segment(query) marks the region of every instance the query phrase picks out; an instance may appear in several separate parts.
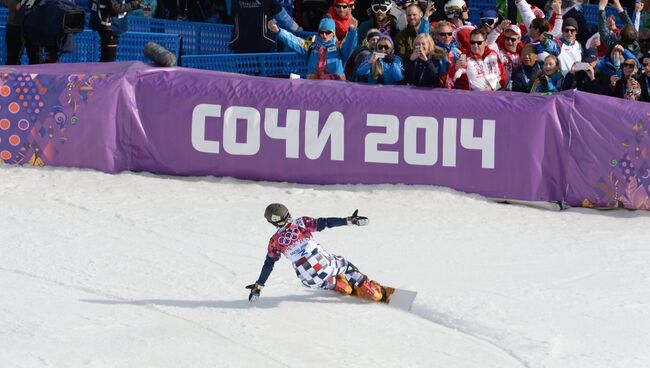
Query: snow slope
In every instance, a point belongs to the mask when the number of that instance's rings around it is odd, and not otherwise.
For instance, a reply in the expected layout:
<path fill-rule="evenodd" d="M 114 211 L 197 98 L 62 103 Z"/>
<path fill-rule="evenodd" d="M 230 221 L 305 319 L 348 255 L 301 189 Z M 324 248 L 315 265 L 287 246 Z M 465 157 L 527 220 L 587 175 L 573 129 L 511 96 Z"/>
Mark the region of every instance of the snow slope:
<path fill-rule="evenodd" d="M 650 361 L 650 267 L 650 212 L 575 210 L 555 212 L 519 206 L 494 204 L 480 197 L 434 187 L 393 185 L 371 186 L 321 186 L 249 182 L 225 178 L 180 178 L 131 173 L 112 175 L 77 169 L 13 167 L 0 167 L 0 367 L 302 367 L 309 365 L 360 367 L 528 367 L 577 368 L 646 367 Z M 287 260 L 278 262 L 257 304 L 248 303 L 245 285 L 257 279 L 273 229 L 262 216 L 266 204 L 278 201 L 288 205 L 293 215 L 346 216 L 357 208 L 371 219 L 370 226 L 331 228 L 316 237 L 330 252 L 344 255 L 373 279 L 420 292 L 411 313 L 300 286 Z"/>

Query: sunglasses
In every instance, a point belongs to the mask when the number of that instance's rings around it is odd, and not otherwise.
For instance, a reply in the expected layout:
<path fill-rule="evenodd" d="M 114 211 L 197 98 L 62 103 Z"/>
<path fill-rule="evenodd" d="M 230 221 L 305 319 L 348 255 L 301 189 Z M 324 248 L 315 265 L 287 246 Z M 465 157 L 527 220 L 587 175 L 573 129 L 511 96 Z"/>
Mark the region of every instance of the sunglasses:
<path fill-rule="evenodd" d="M 485 24 L 489 26 L 495 25 L 496 21 L 494 18 L 481 18 L 480 20 L 481 24 Z"/>
<path fill-rule="evenodd" d="M 643 67 L 649 67 L 650 65 L 650 63 L 645 63 L 644 62 Z"/>
<path fill-rule="evenodd" d="M 373 12 L 377 13 L 378 12 L 382 12 L 384 13 L 388 11 L 389 9 L 390 8 L 384 5 L 378 5 L 376 4 L 371 6 Z"/>
<path fill-rule="evenodd" d="M 334 5 L 336 7 L 334 8 L 343 9 L 347 9 L 349 6 L 346 4 L 338 4 Z"/>
<path fill-rule="evenodd" d="M 639 42 L 650 42 L 650 38 L 639 38 Z"/>
<path fill-rule="evenodd" d="M 481 45 L 485 42 L 483 40 L 479 41 L 470 40 L 470 42 L 469 40 L 470 45 Z"/>
<path fill-rule="evenodd" d="M 325 36 L 330 35 L 334 32 L 327 30 L 322 30 L 324 31 L 319 31 L 318 34 L 322 36 Z"/>
<path fill-rule="evenodd" d="M 505 41 L 508 41 L 513 42 L 513 43 L 518 41 L 518 38 L 514 37 L 504 37 Z"/>
<path fill-rule="evenodd" d="M 625 63 L 624 62 L 623 67 L 627 67 L 632 68 L 636 67 L 636 64 L 632 63 Z"/>
<path fill-rule="evenodd" d="M 438 32 L 437 34 L 440 36 L 446 36 L 451 37 L 453 34 L 453 32 Z"/>
<path fill-rule="evenodd" d="M 574 28 L 566 28 L 562 30 L 564 31 L 562 32 L 575 33 L 578 31 Z"/>
<path fill-rule="evenodd" d="M 378 45 L 377 48 L 377 50 L 390 50 L 390 46 L 388 45 Z"/>

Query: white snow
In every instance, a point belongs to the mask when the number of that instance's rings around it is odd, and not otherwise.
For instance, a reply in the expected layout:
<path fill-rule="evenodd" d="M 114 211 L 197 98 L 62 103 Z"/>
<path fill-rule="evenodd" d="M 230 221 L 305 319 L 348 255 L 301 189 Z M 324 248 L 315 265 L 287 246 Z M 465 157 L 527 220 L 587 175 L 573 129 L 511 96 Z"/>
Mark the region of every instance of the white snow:
<path fill-rule="evenodd" d="M 521 367 L 578 368 L 647 367 L 650 363 L 650 212 L 571 209 L 560 212 L 493 203 L 481 197 L 436 187 L 393 185 L 367 186 L 314 186 L 214 178 L 161 177 L 143 173 L 108 174 L 78 169 L 0 166 L 0 367 L 107 367 L 327 367 Z M 345 256 L 369 276 L 385 284 L 419 291 L 411 313 L 301 286 L 286 258 L 278 262 L 257 304 L 249 304 L 244 286 L 257 280 L 273 228 L 263 218 L 264 207 L 271 202 L 284 202 L 295 216 L 346 216 L 356 209 L 371 219 L 370 226 L 332 228 L 315 236 L 331 252 Z"/>

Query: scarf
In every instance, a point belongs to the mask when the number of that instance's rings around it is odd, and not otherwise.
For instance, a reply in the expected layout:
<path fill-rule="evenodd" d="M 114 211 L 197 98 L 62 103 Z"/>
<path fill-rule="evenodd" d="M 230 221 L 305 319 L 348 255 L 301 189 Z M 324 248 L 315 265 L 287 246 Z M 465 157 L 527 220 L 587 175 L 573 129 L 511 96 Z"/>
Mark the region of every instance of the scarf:
<path fill-rule="evenodd" d="M 349 28 L 349 24 L 350 18 L 349 14 L 343 18 L 339 17 L 334 6 L 331 6 L 328 11 L 328 13 L 334 21 L 336 26 L 336 30 L 335 33 L 338 40 L 343 40 L 347 34 Z M 344 2 L 339 2 L 336 4 L 342 3 L 346 3 Z"/>
<path fill-rule="evenodd" d="M 328 48 L 336 45 L 337 39 L 338 38 L 334 37 L 328 42 L 323 42 L 321 38 L 318 36 L 312 45 L 313 50 L 317 52 L 318 58 L 315 76 L 316 79 L 328 79 L 337 80 L 341 79 L 339 75 L 334 74 L 330 74 L 327 68 L 327 60 Z"/>

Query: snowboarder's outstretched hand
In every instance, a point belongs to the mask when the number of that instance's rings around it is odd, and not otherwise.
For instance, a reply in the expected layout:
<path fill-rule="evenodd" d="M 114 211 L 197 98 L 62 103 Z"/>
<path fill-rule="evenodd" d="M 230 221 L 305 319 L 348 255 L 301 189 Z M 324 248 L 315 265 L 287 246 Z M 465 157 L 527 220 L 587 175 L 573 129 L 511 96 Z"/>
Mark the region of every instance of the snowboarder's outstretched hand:
<path fill-rule="evenodd" d="M 351 224 L 359 226 L 364 226 L 368 224 L 370 220 L 366 217 L 362 216 L 358 216 L 358 209 L 354 211 L 354 212 L 351 216 L 347 218 L 348 222 Z"/>
<path fill-rule="evenodd" d="M 248 285 L 244 288 L 251 290 L 248 298 L 250 302 L 255 302 L 259 299 L 260 293 L 264 285 L 261 285 L 257 283 L 252 284 Z"/>

